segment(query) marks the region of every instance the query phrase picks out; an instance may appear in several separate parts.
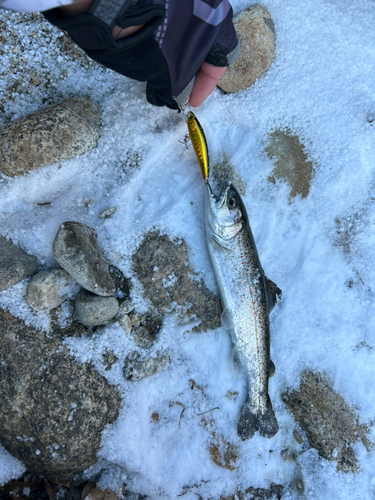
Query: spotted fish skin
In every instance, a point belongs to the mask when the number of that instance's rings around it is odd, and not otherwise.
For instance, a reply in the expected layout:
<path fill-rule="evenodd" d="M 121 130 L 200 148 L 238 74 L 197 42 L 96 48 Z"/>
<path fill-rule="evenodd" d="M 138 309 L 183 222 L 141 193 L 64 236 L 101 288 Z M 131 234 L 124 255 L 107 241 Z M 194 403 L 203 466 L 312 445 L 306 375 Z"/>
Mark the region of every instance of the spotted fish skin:
<path fill-rule="evenodd" d="M 186 123 L 187 123 L 190 139 L 198 161 L 201 171 L 203 179 L 206 180 L 209 174 L 209 156 L 206 138 L 202 127 L 193 112 L 190 111 L 187 116 Z"/>
<path fill-rule="evenodd" d="M 276 301 L 276 296 L 281 296 L 281 290 L 273 283 L 266 278 L 261 265 L 243 201 L 233 185 L 227 186 L 218 202 L 214 196 L 210 185 L 206 181 L 206 204 L 205 215 L 207 244 L 221 299 L 223 310 L 223 322 L 229 332 L 240 362 L 247 379 L 248 389 L 247 397 L 240 414 L 237 431 L 242 440 L 250 439 L 258 430 L 261 436 L 270 438 L 276 434 L 279 428 L 268 393 L 268 383 L 273 364 L 270 360 L 270 326 L 269 315 Z"/>

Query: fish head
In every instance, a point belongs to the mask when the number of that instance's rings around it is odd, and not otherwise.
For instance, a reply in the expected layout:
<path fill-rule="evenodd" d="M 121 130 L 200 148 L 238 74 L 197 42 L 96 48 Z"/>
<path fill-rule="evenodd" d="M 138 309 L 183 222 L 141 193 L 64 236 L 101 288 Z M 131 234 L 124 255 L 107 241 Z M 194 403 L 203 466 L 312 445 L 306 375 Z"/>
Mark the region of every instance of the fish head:
<path fill-rule="evenodd" d="M 223 244 L 231 240 L 241 231 L 245 224 L 246 212 L 243 202 L 237 190 L 232 184 L 228 184 L 225 188 L 221 196 L 217 199 L 213 193 L 210 185 L 206 180 L 206 225 L 216 238 Z"/>

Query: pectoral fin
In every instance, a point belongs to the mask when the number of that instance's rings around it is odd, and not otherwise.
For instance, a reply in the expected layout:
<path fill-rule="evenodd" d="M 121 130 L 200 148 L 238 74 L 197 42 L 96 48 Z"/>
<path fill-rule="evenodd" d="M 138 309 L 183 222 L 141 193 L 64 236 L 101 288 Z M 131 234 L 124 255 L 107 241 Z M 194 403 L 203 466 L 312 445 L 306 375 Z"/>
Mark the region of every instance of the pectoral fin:
<path fill-rule="evenodd" d="M 271 379 L 275 373 L 275 365 L 272 360 L 270 360 L 269 367 L 269 376 Z"/>
<path fill-rule="evenodd" d="M 267 278 L 267 293 L 268 295 L 269 313 L 273 310 L 278 298 L 281 299 L 282 293 L 281 289 L 277 286 L 274 282 Z"/>

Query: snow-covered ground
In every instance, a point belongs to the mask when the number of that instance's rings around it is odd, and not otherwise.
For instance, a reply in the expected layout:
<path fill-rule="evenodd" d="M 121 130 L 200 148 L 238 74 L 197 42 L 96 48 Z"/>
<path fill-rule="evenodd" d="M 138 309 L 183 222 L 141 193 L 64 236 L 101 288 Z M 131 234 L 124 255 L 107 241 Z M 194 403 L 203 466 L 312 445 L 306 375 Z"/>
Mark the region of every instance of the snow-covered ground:
<path fill-rule="evenodd" d="M 296 493 L 288 489 L 296 470 L 296 464 L 282 459 L 281 450 L 299 448 L 292 434 L 296 424 L 280 398 L 285 388 L 298 387 L 300 375 L 306 367 L 328 373 L 336 389 L 368 425 L 374 419 L 375 331 L 374 319 L 375 255 L 375 125 L 366 120 L 375 110 L 375 2 L 371 0 L 265 0 L 261 3 L 270 11 L 276 27 L 276 56 L 270 69 L 252 88 L 234 95 L 223 95 L 217 90 L 196 112 L 208 139 L 211 157 L 218 160 L 226 154 L 246 188 L 244 199 L 265 272 L 283 291 L 283 299 L 271 315 L 272 331 L 271 355 L 277 370 L 270 382 L 270 394 L 281 429 L 271 441 L 256 435 L 251 441 L 241 442 L 236 433 L 236 420 L 245 395 L 244 381 L 232 367 L 230 338 L 224 328 L 201 334 L 190 333 L 190 326 L 178 326 L 173 316 L 167 318 L 155 349 L 162 347 L 170 352 L 171 362 L 162 373 L 139 382 L 124 382 L 121 367 L 131 342 L 115 325 L 89 339 L 69 340 L 68 345 L 79 360 L 92 360 L 100 373 L 119 387 L 125 403 L 115 424 L 105 430 L 98 459 L 109 466 L 99 485 L 114 488 L 126 481 L 128 489 L 155 499 L 197 498 L 218 498 L 252 486 L 268 488 L 271 482 L 285 486 L 284 498 L 296 498 Z M 72 219 L 95 227 L 104 252 L 127 276 L 131 275 L 130 258 L 144 233 L 155 226 L 172 237 L 183 238 L 189 246 L 191 264 L 213 292 L 216 288 L 205 244 L 203 210 L 203 184 L 194 153 L 181 143 L 187 127 L 174 111 L 148 106 L 144 96 L 144 84 L 134 82 L 94 65 L 84 67 L 57 56 L 54 44 L 58 31 L 51 30 L 51 43 L 39 51 L 38 36 L 30 37 L 33 24 L 17 26 L 17 15 L 0 14 L 3 20 L 24 31 L 25 61 L 39 72 L 48 67 L 52 85 L 47 96 L 57 102 L 60 97 L 88 94 L 99 103 L 102 111 L 102 134 L 97 148 L 73 160 L 47 167 L 18 178 L 0 178 L 1 234 L 17 242 L 47 266 L 54 263 L 50 248 L 59 224 Z M 315 449 L 307 449 L 298 459 L 305 484 L 305 496 L 316 499 L 373 499 L 375 494 L 375 454 L 357 443 L 355 450 L 360 469 L 355 473 L 336 472 L 336 463 L 320 459 Z M 300 138 L 315 168 L 309 197 L 289 199 L 289 188 L 284 182 L 270 183 L 266 181 L 274 166 L 263 151 L 272 130 L 287 127 Z M 4 107 L 4 116 L 15 118 L 42 107 L 45 95 L 36 87 L 27 94 L 15 91 Z M 213 432 L 239 448 L 235 471 L 215 466 L 208 451 Z M 23 283 L 1 293 L 0 304 L 10 306 L 11 312 L 36 323 L 45 321 L 41 314 L 35 317 L 22 301 Z M 0 447 L 0 484 L 22 473 L 23 467 Z M 120 360 L 107 372 L 101 362 L 101 353 L 109 346 Z M 96 215 L 114 204 L 118 209 L 111 218 L 102 221 Z M 205 427 L 197 414 L 218 406 L 211 414 Z M 235 13 L 250 5 L 250 1 L 232 0 Z M 134 287 L 134 299 L 140 309 L 146 305 Z M 123 170 L 136 155 L 140 167 Z M 207 397 L 191 389 L 191 379 L 203 389 Z M 1 65 L 11 64 L 6 46 Z M 154 410 L 162 417 L 157 423 L 149 420 Z M 228 391 L 240 393 L 234 400 L 226 397 Z M 374 429 L 370 428 L 369 439 L 375 441 Z M 5 84 L 0 80 L 0 92 L 5 92 Z M 50 200 L 48 207 L 36 204 Z"/>

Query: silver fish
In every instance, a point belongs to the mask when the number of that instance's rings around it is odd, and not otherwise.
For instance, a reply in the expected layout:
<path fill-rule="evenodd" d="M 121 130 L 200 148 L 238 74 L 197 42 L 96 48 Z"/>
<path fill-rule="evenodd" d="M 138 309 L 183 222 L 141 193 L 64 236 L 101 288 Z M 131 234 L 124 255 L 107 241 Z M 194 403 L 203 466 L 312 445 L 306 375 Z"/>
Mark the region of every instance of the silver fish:
<path fill-rule="evenodd" d="M 248 394 L 241 411 L 237 427 L 238 434 L 243 440 L 252 438 L 256 430 L 261 436 L 270 438 L 278 432 L 279 427 L 268 393 L 268 381 L 274 370 L 274 366 L 270 358 L 270 329 L 269 314 L 277 301 L 277 296 L 281 296 L 281 290 L 272 282 L 266 278 L 261 265 L 244 204 L 235 187 L 231 184 L 227 186 L 218 202 L 213 194 L 210 184 L 206 180 L 206 204 L 205 215 L 207 244 L 221 298 L 223 310 L 223 322 L 230 334 L 237 356 L 248 381 Z"/>

